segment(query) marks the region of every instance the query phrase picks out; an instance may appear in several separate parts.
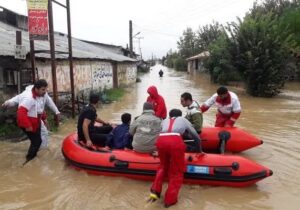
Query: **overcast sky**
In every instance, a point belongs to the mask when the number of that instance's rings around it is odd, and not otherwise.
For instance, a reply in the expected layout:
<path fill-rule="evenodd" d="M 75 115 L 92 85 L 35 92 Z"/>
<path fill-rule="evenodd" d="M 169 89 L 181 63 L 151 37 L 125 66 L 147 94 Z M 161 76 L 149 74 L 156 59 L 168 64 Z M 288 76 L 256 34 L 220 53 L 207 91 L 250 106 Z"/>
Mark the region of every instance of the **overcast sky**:
<path fill-rule="evenodd" d="M 153 52 L 155 57 L 160 57 L 166 54 L 169 49 L 176 49 L 179 38 L 182 34 L 183 30 L 190 26 L 195 31 L 201 26 L 211 23 L 214 20 L 223 23 L 232 21 L 236 21 L 236 17 L 244 17 L 245 13 L 252 7 L 254 0 L 150 0 L 108 0 L 104 1 L 98 0 L 70 0 L 71 10 L 72 33 L 73 37 L 110 44 L 121 45 L 125 47 L 128 42 L 128 36 L 129 20 L 133 20 L 133 34 L 141 32 L 137 37 L 141 37 L 140 41 L 143 58 L 150 58 Z M 66 13 L 64 9 L 54 4 L 54 27 L 56 31 L 67 33 L 66 17 Z M 27 15 L 27 8 L 25 0 L 0 0 L 0 5 L 21 14 Z M 137 38 L 134 43 L 135 50 L 139 53 Z M 60 2 L 65 3 L 65 0 L 56 0 Z"/>

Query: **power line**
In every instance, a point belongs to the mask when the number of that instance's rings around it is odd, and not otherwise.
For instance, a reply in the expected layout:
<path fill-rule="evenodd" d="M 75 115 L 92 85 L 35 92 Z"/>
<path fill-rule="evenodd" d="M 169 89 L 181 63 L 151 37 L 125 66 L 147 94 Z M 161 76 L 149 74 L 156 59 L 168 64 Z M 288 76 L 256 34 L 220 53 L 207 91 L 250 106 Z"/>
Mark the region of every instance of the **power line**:
<path fill-rule="evenodd" d="M 133 25 L 140 29 L 148 31 L 153 33 L 162 35 L 167 36 L 179 38 L 180 36 L 181 35 L 177 35 L 168 33 L 161 32 L 157 30 L 153 29 L 148 29 L 150 28 L 143 27 L 134 23 Z M 234 1 L 235 2 L 239 0 L 235 0 L 231 1 L 231 3 L 226 2 L 225 1 L 226 5 L 219 5 L 219 8 L 221 8 L 221 7 L 224 8 L 225 6 L 229 7 L 227 6 L 233 5 Z M 208 7 L 205 8 L 209 10 L 206 10 L 206 13 L 205 13 L 198 17 L 201 17 L 205 15 L 211 11 L 208 9 L 211 9 L 216 6 L 215 5 L 211 5 Z M 198 15 L 198 11 L 197 13 L 192 13 L 192 14 L 188 16 L 181 20 L 185 20 L 190 19 L 194 17 L 196 16 L 194 15 Z M 175 21 L 171 24 L 175 24 L 174 22 L 178 23 Z M 218 9 L 218 8 L 213 8 L 216 10 Z M 163 24 L 163 25 L 167 25 L 165 24 L 167 23 Z"/>
<path fill-rule="evenodd" d="M 171 15 L 164 15 L 164 13 L 160 14 L 162 15 L 166 18 L 162 18 L 165 20 L 168 20 L 167 23 L 169 22 L 173 24 L 174 24 L 175 21 L 177 23 L 179 21 L 176 21 L 179 17 L 181 19 L 182 15 L 190 14 L 192 12 L 198 11 L 199 8 L 203 8 L 203 5 L 199 5 L 196 7 L 191 7 L 190 1 L 189 4 L 185 4 L 188 5 L 189 5 L 189 7 L 185 7 L 178 12 L 175 12 L 175 15 L 169 16 Z M 154 26 L 154 27 L 160 24 L 154 23 L 156 25 L 145 26 L 148 28 L 154 28 L 151 26 Z M 210 7 L 213 5 L 208 5 L 208 7 Z M 196 1 L 197 3 L 199 2 L 197 1 Z M 169 12 L 169 7 L 168 10 Z M 161 21 L 160 22 L 161 24 Z"/>
<path fill-rule="evenodd" d="M 161 32 L 156 30 L 150 29 L 140 26 L 136 24 L 133 24 L 134 26 L 142 30 L 151 32 L 153 33 L 162 35 L 167 36 L 174 37 L 178 38 L 180 36 L 178 35 L 167 33 Z"/>
<path fill-rule="evenodd" d="M 212 14 L 221 9 L 228 8 L 228 7 L 233 5 L 240 0 L 234 0 L 229 2 L 228 1 L 224 1 L 224 4 L 218 4 L 218 3 L 204 7 L 204 8 L 200 11 L 205 10 L 205 12 L 200 13 L 198 9 L 202 7 L 201 6 L 200 4 L 195 10 L 195 8 L 189 12 L 187 13 L 190 14 L 184 17 L 183 17 L 179 14 L 177 14 L 171 18 L 167 18 L 164 20 L 168 20 L 161 24 L 156 24 L 160 27 L 166 28 L 167 27 L 171 27 L 177 24 L 185 23 L 191 20 L 193 20 L 197 18 L 202 18 L 207 15 L 207 14 L 212 13 Z M 156 31 L 159 29 L 151 29 L 150 30 Z"/>

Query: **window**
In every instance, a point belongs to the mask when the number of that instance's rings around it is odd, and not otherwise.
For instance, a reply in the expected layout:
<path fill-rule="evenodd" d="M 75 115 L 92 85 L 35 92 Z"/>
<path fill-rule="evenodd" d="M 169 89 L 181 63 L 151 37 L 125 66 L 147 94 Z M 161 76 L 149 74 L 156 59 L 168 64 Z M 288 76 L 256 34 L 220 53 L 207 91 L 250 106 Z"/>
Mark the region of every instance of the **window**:
<path fill-rule="evenodd" d="M 9 70 L 4 70 L 4 79 L 5 79 L 4 83 L 9 86 L 16 85 L 18 84 L 18 73 L 17 71 Z"/>
<path fill-rule="evenodd" d="M 29 69 L 25 68 L 27 69 L 22 69 L 20 72 L 15 70 L 9 69 L 7 69 L 3 70 L 3 73 L 4 79 L 2 83 L 3 86 L 17 86 L 19 81 L 19 75 L 21 84 L 22 87 L 27 85 L 32 84 L 32 74 L 31 69 Z M 0 77 L 1 75 L 1 68 L 0 70 Z M 0 88 L 1 86 L 1 79 L 0 81 Z"/>
<path fill-rule="evenodd" d="M 29 69 L 22 69 L 21 72 L 21 83 L 23 87 L 33 83 L 32 78 L 32 71 L 29 67 Z"/>

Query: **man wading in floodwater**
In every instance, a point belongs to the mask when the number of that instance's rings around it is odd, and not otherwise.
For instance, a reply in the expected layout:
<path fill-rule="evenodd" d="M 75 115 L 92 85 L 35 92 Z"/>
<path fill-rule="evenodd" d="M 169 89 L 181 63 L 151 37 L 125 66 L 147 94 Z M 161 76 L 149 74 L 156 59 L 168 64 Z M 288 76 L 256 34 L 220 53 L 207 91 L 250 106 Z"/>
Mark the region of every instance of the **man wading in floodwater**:
<path fill-rule="evenodd" d="M 161 77 L 162 77 L 164 73 L 160 68 L 159 75 Z"/>
<path fill-rule="evenodd" d="M 225 87 L 222 86 L 217 89 L 217 93 L 216 93 L 203 104 L 200 109 L 201 109 L 202 113 L 203 113 L 209 109 L 213 104 L 216 104 L 218 111 L 216 115 L 215 127 L 233 127 L 236 121 L 239 117 L 241 112 L 241 107 L 238 96 L 234 93 L 230 91 Z"/>
<path fill-rule="evenodd" d="M 16 106 L 18 106 L 21 100 L 22 101 L 23 100 L 23 96 L 25 96 L 31 93 L 34 86 L 35 85 L 30 85 L 26 87 L 26 88 L 21 94 L 17 95 L 10 99 L 5 101 L 2 105 L 3 108 L 10 108 Z M 43 112 L 41 119 L 41 136 L 42 142 L 40 148 L 40 149 L 44 149 L 48 148 L 49 142 L 49 133 L 47 127 L 48 123 L 47 119 L 47 115 L 46 112 Z M 47 105 L 56 115 L 60 115 L 60 113 L 58 109 L 49 95 L 46 93 L 44 98 L 46 99 L 44 100 L 39 100 L 40 110 L 44 110 L 45 105 Z"/>
<path fill-rule="evenodd" d="M 35 157 L 39 149 L 42 142 L 41 135 L 41 119 L 43 115 L 45 105 L 49 99 L 49 97 L 47 93 L 47 89 L 48 85 L 45 79 L 40 79 L 34 83 L 34 85 L 31 91 L 27 91 L 22 97 L 19 102 L 19 106 L 17 112 L 17 122 L 19 127 L 23 130 L 30 140 L 30 146 L 28 152 L 26 156 L 26 160 L 23 165 L 24 165 Z M 58 109 L 56 113 L 59 117 L 60 112 L 59 114 Z"/>

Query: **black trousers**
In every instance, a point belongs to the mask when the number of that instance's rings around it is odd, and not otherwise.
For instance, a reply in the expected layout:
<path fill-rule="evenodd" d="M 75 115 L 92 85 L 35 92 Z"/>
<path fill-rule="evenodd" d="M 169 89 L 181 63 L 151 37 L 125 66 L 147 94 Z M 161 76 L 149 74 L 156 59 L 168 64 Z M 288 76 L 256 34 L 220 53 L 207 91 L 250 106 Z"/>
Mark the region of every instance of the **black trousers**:
<path fill-rule="evenodd" d="M 188 141 L 190 142 L 185 142 L 186 148 L 186 152 L 197 152 L 200 150 L 196 148 L 198 147 L 202 148 L 200 144 L 199 146 L 199 142 L 198 144 L 194 141 Z M 185 140 L 194 140 L 192 136 L 186 132 L 182 135 L 182 138 Z M 203 149 L 199 149 L 201 150 Z"/>
<path fill-rule="evenodd" d="M 29 132 L 24 129 L 23 130 L 26 134 L 28 137 L 30 141 L 30 145 L 26 156 L 26 160 L 28 161 L 32 159 L 36 156 L 42 142 L 41 135 L 41 128 L 40 125 L 36 132 Z"/>
<path fill-rule="evenodd" d="M 98 146 L 104 147 L 105 146 L 106 146 L 107 137 L 110 132 L 111 132 L 113 128 L 110 126 L 102 126 L 100 127 L 94 127 L 91 129 L 89 134 L 91 139 L 92 143 Z"/>

